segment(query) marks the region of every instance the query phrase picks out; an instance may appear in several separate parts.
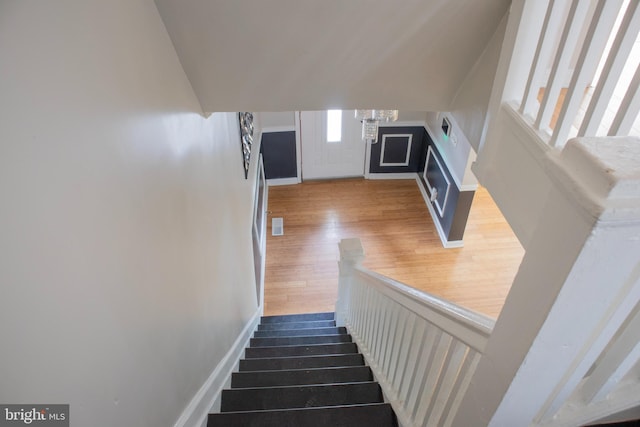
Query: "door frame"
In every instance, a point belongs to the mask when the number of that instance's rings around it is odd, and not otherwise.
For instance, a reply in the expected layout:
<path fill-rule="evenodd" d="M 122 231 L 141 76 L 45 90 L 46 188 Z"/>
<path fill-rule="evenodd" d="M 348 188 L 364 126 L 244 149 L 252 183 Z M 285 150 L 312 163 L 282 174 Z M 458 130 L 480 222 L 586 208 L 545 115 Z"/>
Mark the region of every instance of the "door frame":
<path fill-rule="evenodd" d="M 303 111 L 298 110 L 294 112 L 294 121 L 296 140 L 297 179 L 299 184 L 303 181 L 302 164 L 302 149 L 301 126 L 301 115 Z M 334 179 L 358 177 L 362 177 L 369 180 L 369 171 L 371 148 L 371 144 L 366 142 L 363 163 L 363 170 L 362 175 L 344 176 L 345 177 L 340 176 L 323 178 L 318 178 L 316 179 Z M 324 112 L 328 110 L 317 110 L 319 112 Z M 317 178 L 312 178 L 310 179 L 313 180 Z"/>
<path fill-rule="evenodd" d="M 296 148 L 296 164 L 297 174 L 296 178 L 298 183 L 302 183 L 302 158 L 301 135 L 301 120 L 300 116 L 302 111 L 294 111 L 294 124 L 295 128 Z"/>

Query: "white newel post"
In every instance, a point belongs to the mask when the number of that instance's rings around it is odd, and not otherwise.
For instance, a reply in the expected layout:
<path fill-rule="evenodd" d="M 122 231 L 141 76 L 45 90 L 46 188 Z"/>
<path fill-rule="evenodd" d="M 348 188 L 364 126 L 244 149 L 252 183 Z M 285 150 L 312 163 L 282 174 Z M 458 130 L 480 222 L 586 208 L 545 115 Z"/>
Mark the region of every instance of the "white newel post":
<path fill-rule="evenodd" d="M 342 239 L 339 244 L 340 257 L 339 268 L 338 299 L 336 303 L 336 322 L 337 326 L 345 326 L 345 313 L 349 303 L 350 285 L 354 267 L 360 266 L 365 257 L 364 250 L 359 238 L 350 238 L 348 239 Z"/>
<path fill-rule="evenodd" d="M 617 336 L 616 332 L 640 312 L 640 139 L 626 138 L 586 138 L 570 140 L 562 152 L 550 151 L 547 170 L 554 183 L 543 214 L 535 231 L 511 290 L 453 424 L 454 427 L 483 426 L 527 426 L 549 421 L 567 399 L 576 399 L 575 390 L 594 365 L 602 363 L 599 356 Z M 640 350 L 636 344 L 624 361 L 632 366 L 640 357 Z M 612 386 L 608 382 L 598 392 L 601 397 Z M 588 403 L 579 395 L 580 403 Z"/>

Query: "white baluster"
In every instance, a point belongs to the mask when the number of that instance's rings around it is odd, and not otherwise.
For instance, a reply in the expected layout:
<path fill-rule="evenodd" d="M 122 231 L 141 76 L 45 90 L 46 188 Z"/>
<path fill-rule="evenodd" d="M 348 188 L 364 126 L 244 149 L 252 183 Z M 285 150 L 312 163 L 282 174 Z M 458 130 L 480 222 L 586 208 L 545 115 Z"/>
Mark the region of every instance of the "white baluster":
<path fill-rule="evenodd" d="M 396 390 L 400 391 L 401 380 L 408 364 L 408 360 L 409 358 L 411 345 L 413 344 L 413 339 L 412 339 L 416 323 L 417 316 L 413 313 L 409 313 L 402 333 L 400 348 L 398 352 L 398 359 L 396 363 L 394 363 L 394 370 L 391 378 L 391 382 L 394 386 Z"/>
<path fill-rule="evenodd" d="M 548 5 L 536 50 L 534 56 L 533 62 L 526 86 L 522 102 L 520 108 L 520 113 L 526 116 L 533 114 L 533 110 L 538 104 L 537 98 L 540 87 L 540 83 L 547 67 L 551 56 L 557 31 L 560 26 L 565 8 L 566 2 L 562 0 L 550 0 Z"/>
<path fill-rule="evenodd" d="M 639 65 L 623 99 L 613 122 L 608 132 L 608 136 L 624 136 L 629 135 L 631 129 L 640 111 L 640 65 Z"/>
<path fill-rule="evenodd" d="M 577 136 L 594 136 L 596 135 L 614 91 L 640 30 L 640 11 L 639 2 L 635 1 L 630 1 L 615 39 L 611 47 L 609 55 L 605 63 L 589 104 L 579 131 Z"/>
<path fill-rule="evenodd" d="M 401 387 L 399 395 L 400 400 L 404 403 L 403 405 L 406 410 L 409 410 L 410 387 L 414 379 L 414 370 L 417 364 L 418 357 L 427 335 L 426 324 L 422 319 L 416 319 L 416 328 L 415 328 L 412 336 L 406 365 L 404 367 L 400 381 Z"/>
<path fill-rule="evenodd" d="M 403 314 L 406 314 L 406 309 L 398 305 L 394 305 L 394 314 L 392 320 L 392 324 L 389 335 L 390 335 L 389 339 L 387 343 L 386 360 L 383 371 L 388 379 L 390 377 L 397 359 L 399 344 L 399 339 L 402 334 L 402 318 Z"/>
<path fill-rule="evenodd" d="M 546 86 L 542 102 L 535 123 L 537 129 L 545 130 L 549 127 L 550 121 L 558 100 L 563 81 L 569 68 L 571 58 L 574 52 L 582 26 L 588 11 L 590 2 L 582 0 L 573 0 L 570 8 L 565 27 L 562 33 L 560 41 Z"/>
<path fill-rule="evenodd" d="M 622 0 L 606 0 L 597 2 L 595 11 L 576 64 L 575 69 L 551 138 L 549 144 L 553 146 L 563 146 L 566 141 L 588 85 L 594 76 L 600 59 L 602 55 L 608 38 L 611 32 L 622 4 Z"/>
<path fill-rule="evenodd" d="M 429 397 L 426 397 L 431 390 L 425 387 L 426 381 L 430 376 L 435 357 L 441 349 L 442 340 L 446 340 L 443 336 L 448 336 L 439 329 L 428 323 L 427 327 L 428 335 L 421 350 L 421 355 L 415 368 L 414 373 L 415 377 L 411 387 L 409 406 L 413 418 L 415 420 L 421 404 L 428 401 Z"/>

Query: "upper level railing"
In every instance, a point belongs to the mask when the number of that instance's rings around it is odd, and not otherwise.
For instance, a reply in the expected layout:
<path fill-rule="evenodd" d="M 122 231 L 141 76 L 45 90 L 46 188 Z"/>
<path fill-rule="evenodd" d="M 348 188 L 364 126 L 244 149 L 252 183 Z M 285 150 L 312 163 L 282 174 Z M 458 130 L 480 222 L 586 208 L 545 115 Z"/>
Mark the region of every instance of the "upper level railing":
<path fill-rule="evenodd" d="M 526 16 L 527 25 L 539 25 L 537 46 L 534 52 L 517 52 L 518 55 L 533 55 L 531 68 L 520 104 L 519 110 L 542 135 L 546 135 L 550 145 L 561 147 L 572 136 L 617 136 L 640 135 L 640 127 L 635 129 L 634 124 L 640 111 L 640 44 L 638 38 L 640 30 L 640 6 L 637 0 L 546 0 L 547 7 L 537 10 L 542 16 Z"/>
<path fill-rule="evenodd" d="M 336 317 L 340 325 L 346 326 L 363 353 L 396 413 L 402 426 L 450 426 L 465 393 L 494 325 L 494 320 L 407 286 L 359 266 L 364 256 L 359 239 L 345 239 L 340 242 L 341 259 L 340 266 L 339 298 L 336 308 Z"/>

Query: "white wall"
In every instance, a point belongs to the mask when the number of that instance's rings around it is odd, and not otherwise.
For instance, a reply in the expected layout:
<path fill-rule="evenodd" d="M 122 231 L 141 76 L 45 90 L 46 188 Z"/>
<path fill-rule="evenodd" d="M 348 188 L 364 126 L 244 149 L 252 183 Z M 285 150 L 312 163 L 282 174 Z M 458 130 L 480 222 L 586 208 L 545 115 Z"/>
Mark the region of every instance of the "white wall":
<path fill-rule="evenodd" d="M 295 125 L 295 121 L 294 112 L 291 111 L 287 112 L 260 112 L 259 115 L 263 128 L 281 129 L 288 128 L 294 130 Z"/>
<path fill-rule="evenodd" d="M 506 14 L 480 57 L 467 76 L 464 82 L 458 91 L 454 99 L 451 113 L 455 118 L 461 129 L 476 152 L 481 144 L 490 96 L 503 41 L 507 22 Z"/>
<path fill-rule="evenodd" d="M 425 121 L 427 115 L 427 111 L 415 111 L 399 110 L 398 115 L 398 122 L 418 122 Z"/>
<path fill-rule="evenodd" d="M 351 0 L 347 2 L 334 0 L 273 0 L 266 2 L 251 0 L 219 1 L 185 0 L 155 0 L 187 74 L 205 111 L 223 111 L 227 109 L 263 111 L 318 110 L 333 108 L 397 108 L 401 110 L 448 111 L 453 97 L 492 36 L 510 4 L 511 0 L 431 0 L 404 0 L 401 7 L 394 1 Z M 223 62 L 217 58 L 230 58 Z"/>
<path fill-rule="evenodd" d="M 540 218 L 544 211 L 545 202 L 551 188 L 551 181 L 544 167 L 543 160 L 549 147 L 531 129 L 510 106 L 504 105 L 498 113 L 493 124 L 496 130 L 491 138 L 487 140 L 474 168 L 480 178 L 482 185 L 486 187 L 525 249 L 528 247 Z"/>
<path fill-rule="evenodd" d="M 45 2 L 20 0 L 0 2 L 0 317 L 0 403 L 71 403 L 71 426 L 171 426 L 257 310 L 250 231 L 253 179 L 244 179 L 236 115 L 219 113 L 205 120 L 153 2 L 121 0 L 106 2 L 94 0 Z"/>

